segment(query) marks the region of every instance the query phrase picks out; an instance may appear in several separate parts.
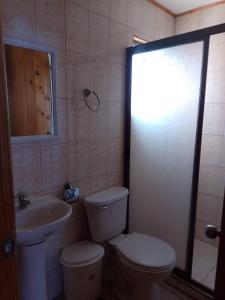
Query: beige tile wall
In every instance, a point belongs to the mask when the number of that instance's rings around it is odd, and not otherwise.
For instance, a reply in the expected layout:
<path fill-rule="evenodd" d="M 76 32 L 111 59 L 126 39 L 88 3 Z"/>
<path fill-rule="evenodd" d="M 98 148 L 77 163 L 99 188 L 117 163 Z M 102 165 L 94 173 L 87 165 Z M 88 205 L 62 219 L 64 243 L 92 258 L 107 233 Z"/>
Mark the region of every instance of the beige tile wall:
<path fill-rule="evenodd" d="M 152 40 L 173 35 L 174 31 L 174 19 L 145 0 L 1 0 L 4 37 L 20 39 L 51 47 L 56 50 L 58 127 L 59 135 L 54 141 L 45 141 L 12 144 L 12 153 L 15 195 L 19 192 L 24 192 L 31 195 L 52 193 L 61 197 L 64 183 L 68 180 L 73 184 L 81 188 L 81 196 L 118 184 L 123 184 L 123 150 L 124 94 L 125 48 L 132 45 L 132 37 L 133 33 L 146 40 Z M 86 218 L 82 205 L 76 203 L 73 207 L 73 218 L 63 231 L 53 236 L 49 242 L 49 250 L 47 258 L 48 283 L 51 299 L 62 291 L 62 280 L 58 257 L 60 249 L 73 241 L 88 237 L 88 232 Z M 94 89 L 100 97 L 102 105 L 98 113 L 90 112 L 84 104 L 81 90 L 85 88 Z"/>
<path fill-rule="evenodd" d="M 182 16 L 176 18 L 175 23 L 175 34 L 179 34 L 208 27 L 224 23 L 225 21 L 225 6 L 224 4 L 220 4 L 211 8 L 206 9 Z"/>
<path fill-rule="evenodd" d="M 225 34 L 212 37 L 210 45 L 206 93 L 206 100 L 204 117 L 202 145 L 199 190 L 196 229 L 196 238 L 215 246 L 218 246 L 218 241 L 211 240 L 206 237 L 204 232 L 206 224 L 212 224 L 220 226 L 224 192 L 225 176 L 225 167 L 224 163 L 225 151 L 225 91 L 224 83 L 225 75 L 225 62 L 223 53 L 225 44 Z M 225 5 L 224 4 L 176 18 L 175 25 L 175 33 L 179 34 L 215 25 L 225 22 Z"/>

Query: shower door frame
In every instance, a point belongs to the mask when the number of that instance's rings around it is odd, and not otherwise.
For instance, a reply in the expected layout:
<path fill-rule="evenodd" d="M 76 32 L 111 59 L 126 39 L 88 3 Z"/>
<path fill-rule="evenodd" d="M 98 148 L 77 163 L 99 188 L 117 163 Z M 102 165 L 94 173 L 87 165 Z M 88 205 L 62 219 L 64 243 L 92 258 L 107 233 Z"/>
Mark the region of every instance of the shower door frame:
<path fill-rule="evenodd" d="M 125 94 L 125 136 L 124 167 L 125 173 L 124 182 L 126 187 L 129 188 L 130 160 L 130 146 L 131 124 L 131 102 L 132 58 L 134 54 L 157 50 L 198 42 L 203 42 L 202 68 L 199 101 L 199 107 L 197 123 L 196 138 L 194 161 L 192 183 L 191 203 L 190 212 L 189 235 L 187 246 L 186 269 L 185 271 L 175 267 L 174 274 L 211 295 L 216 295 L 216 300 L 224 299 L 223 296 L 219 297 L 222 292 L 225 298 L 225 287 L 223 287 L 222 276 L 225 278 L 225 254 L 225 204 L 223 210 L 223 219 L 221 227 L 222 231 L 222 235 L 220 239 L 218 263 L 215 292 L 192 279 L 191 277 L 193 257 L 194 240 L 197 203 L 197 199 L 199 175 L 201 148 L 203 122 L 204 114 L 205 98 L 207 74 L 210 37 L 211 36 L 216 34 L 225 33 L 225 23 L 218 25 L 162 39 L 128 48 L 126 50 L 126 71 Z M 127 213 L 127 224 L 126 231 L 128 231 L 129 225 L 129 213 Z M 129 212 L 129 199 L 127 212 Z"/>

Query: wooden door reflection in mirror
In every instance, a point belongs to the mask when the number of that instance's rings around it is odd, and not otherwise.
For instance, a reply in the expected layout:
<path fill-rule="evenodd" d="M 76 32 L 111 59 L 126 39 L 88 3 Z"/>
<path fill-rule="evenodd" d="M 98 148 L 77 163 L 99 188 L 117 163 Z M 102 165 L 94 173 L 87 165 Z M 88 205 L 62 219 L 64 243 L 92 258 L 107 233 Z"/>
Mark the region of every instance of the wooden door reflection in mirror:
<path fill-rule="evenodd" d="M 5 44 L 6 69 L 10 118 L 10 124 L 11 136 L 23 136 L 46 135 L 50 135 L 54 134 L 53 113 L 52 77 L 52 53 L 46 52 Z"/>

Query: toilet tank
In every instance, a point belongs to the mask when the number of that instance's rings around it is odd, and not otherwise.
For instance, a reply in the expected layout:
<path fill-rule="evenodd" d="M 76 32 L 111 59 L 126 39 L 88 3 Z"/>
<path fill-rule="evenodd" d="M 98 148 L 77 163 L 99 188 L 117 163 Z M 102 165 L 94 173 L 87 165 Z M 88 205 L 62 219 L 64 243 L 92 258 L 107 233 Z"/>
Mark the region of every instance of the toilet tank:
<path fill-rule="evenodd" d="M 92 240 L 98 242 L 102 242 L 110 239 L 121 233 L 125 229 L 126 225 L 127 199 L 128 193 L 128 189 L 121 187 L 114 187 L 107 189 L 85 197 L 84 202 L 88 218 L 89 225 L 91 233 Z"/>

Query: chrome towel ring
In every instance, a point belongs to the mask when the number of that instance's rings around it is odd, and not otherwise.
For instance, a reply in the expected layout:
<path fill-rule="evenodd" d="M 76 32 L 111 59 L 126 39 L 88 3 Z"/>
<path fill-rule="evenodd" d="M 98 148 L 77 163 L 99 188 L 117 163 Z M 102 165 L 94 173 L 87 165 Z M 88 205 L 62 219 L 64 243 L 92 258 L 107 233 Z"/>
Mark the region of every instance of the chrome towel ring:
<path fill-rule="evenodd" d="M 100 109 L 101 103 L 99 98 L 97 94 L 94 90 L 84 89 L 83 92 L 84 100 L 88 108 L 92 111 L 96 112 Z M 87 99 L 91 94 L 95 95 L 96 98 L 98 103 L 98 107 L 95 109 L 89 105 L 91 104 L 88 103 L 88 99 Z"/>

